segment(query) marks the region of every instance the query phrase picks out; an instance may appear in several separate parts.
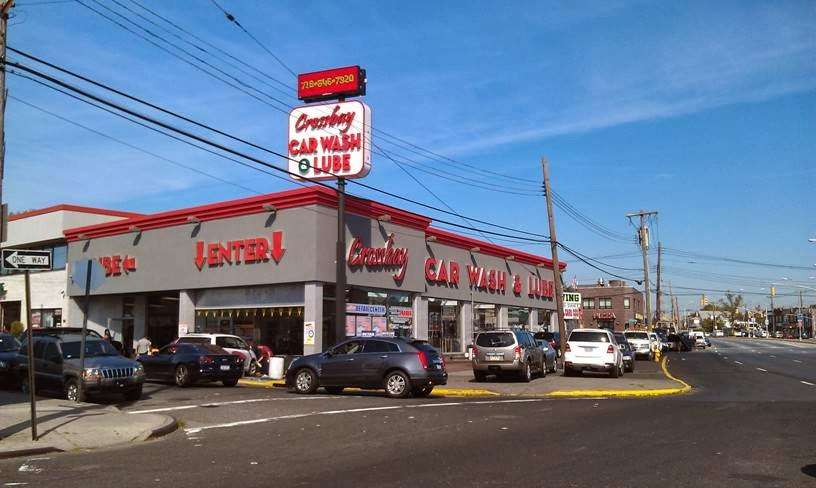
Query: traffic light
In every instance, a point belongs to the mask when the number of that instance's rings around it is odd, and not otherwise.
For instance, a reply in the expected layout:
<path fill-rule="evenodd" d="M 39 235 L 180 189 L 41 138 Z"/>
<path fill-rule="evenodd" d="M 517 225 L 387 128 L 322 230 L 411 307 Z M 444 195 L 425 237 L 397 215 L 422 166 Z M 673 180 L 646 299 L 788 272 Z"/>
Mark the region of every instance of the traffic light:
<path fill-rule="evenodd" d="M 700 303 L 701 307 L 705 307 L 709 302 L 706 296 L 704 295 L 701 296 Z"/>
<path fill-rule="evenodd" d="M 776 291 L 775 287 L 771 287 L 770 289 L 770 293 L 771 297 L 775 297 L 776 295 Z"/>

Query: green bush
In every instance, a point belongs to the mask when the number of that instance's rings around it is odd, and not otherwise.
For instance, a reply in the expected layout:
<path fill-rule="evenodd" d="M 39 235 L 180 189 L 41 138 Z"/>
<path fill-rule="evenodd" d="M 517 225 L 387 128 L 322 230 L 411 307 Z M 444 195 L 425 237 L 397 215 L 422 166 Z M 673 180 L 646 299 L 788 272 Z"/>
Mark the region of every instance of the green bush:
<path fill-rule="evenodd" d="M 24 324 L 19 321 L 15 321 L 10 324 L 10 330 L 12 335 L 19 338 L 23 333 L 24 328 Z"/>

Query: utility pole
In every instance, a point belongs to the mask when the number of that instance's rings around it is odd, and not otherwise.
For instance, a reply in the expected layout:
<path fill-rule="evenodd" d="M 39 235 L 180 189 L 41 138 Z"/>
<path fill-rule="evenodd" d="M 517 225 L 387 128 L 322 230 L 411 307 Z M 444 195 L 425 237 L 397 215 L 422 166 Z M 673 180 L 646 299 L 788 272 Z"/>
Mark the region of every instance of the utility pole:
<path fill-rule="evenodd" d="M 5 0 L 0 7 L 0 59 L 3 63 L 0 67 L 0 230 L 0 234 L 4 234 L 6 216 L 2 211 L 3 205 L 2 192 L 4 172 L 5 152 L 5 137 L 4 126 L 5 112 L 7 97 L 7 90 L 5 80 L 6 66 L 5 68 L 7 29 L 10 9 L 14 6 L 14 0 Z M 0 240 L 5 240 L 6 235 L 0 235 Z"/>
<path fill-rule="evenodd" d="M 346 267 L 345 218 L 345 178 L 339 177 L 337 183 L 337 195 L 338 201 L 337 220 L 336 263 L 335 302 L 335 313 L 334 344 L 338 343 L 345 338 L 346 316 L 345 292 L 346 286 Z"/>
<path fill-rule="evenodd" d="M 655 323 L 659 323 L 661 319 L 662 300 L 661 297 L 661 262 L 662 246 L 660 242 L 658 244 L 657 271 L 656 288 L 656 302 L 655 309 L 656 307 L 655 318 Z"/>
<path fill-rule="evenodd" d="M 648 260 L 649 238 L 648 228 L 646 224 L 646 218 L 653 215 L 657 215 L 658 211 L 644 211 L 642 210 L 638 212 L 628 213 L 625 216 L 630 219 L 633 217 L 639 217 L 640 223 L 638 230 L 638 237 L 642 252 L 644 279 L 645 301 L 645 320 L 648 332 L 652 330 L 651 304 Z"/>
<path fill-rule="evenodd" d="M 552 205 L 551 187 L 550 183 L 548 162 L 547 158 L 542 157 L 541 162 L 542 166 L 549 228 L 554 280 L 556 309 L 560 339 L 559 347 L 563 358 L 563 354 L 566 344 L 566 335 L 564 318 L 563 313 L 563 293 L 561 279 L 561 273 L 559 265 L 555 222 Z"/>
<path fill-rule="evenodd" d="M 672 323 L 675 327 L 675 329 L 677 329 L 676 320 L 676 313 L 675 298 L 673 294 L 673 289 L 670 280 L 669 284 L 670 288 L 670 292 L 671 314 L 671 319 Z"/>
<path fill-rule="evenodd" d="M 803 304 L 802 289 L 799 292 L 799 310 L 797 319 L 799 327 L 799 339 L 801 342 L 802 338 L 804 321 Z"/>
<path fill-rule="evenodd" d="M 773 328 L 774 336 L 776 335 L 776 330 L 775 311 L 774 306 L 775 288 L 771 286 L 770 293 L 770 303 L 771 307 L 770 316 L 770 322 Z"/>

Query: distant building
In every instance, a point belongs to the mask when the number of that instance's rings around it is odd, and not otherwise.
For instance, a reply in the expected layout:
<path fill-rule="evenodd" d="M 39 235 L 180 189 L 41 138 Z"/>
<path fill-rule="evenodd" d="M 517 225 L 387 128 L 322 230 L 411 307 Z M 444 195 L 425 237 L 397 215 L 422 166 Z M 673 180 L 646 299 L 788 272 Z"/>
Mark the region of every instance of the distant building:
<path fill-rule="evenodd" d="M 606 282 L 600 280 L 594 284 L 578 284 L 576 288 L 582 294 L 582 316 L 581 321 L 582 327 L 603 328 L 619 331 L 635 328 L 644 323 L 644 300 L 643 293 L 621 280 L 610 280 Z"/>
<path fill-rule="evenodd" d="M 797 307 L 786 307 L 784 308 L 775 308 L 769 315 L 769 320 L 768 331 L 773 334 L 780 331 L 786 337 L 799 337 L 799 324 L 798 320 L 801 310 Z M 816 318 L 816 305 L 805 306 L 801 311 L 802 319 L 802 332 L 808 337 L 814 337 L 814 318 Z"/>

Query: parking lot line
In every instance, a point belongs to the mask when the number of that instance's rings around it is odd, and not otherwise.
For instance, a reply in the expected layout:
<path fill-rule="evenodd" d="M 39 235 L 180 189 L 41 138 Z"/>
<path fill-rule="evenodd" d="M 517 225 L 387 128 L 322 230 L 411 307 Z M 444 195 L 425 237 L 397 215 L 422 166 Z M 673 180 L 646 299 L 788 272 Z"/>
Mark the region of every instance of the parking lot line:
<path fill-rule="evenodd" d="M 801 365 L 802 361 L 794 359 L 793 362 L 798 363 L 800 363 Z"/>
<path fill-rule="evenodd" d="M 347 397 L 333 396 L 311 396 L 308 397 L 273 398 L 250 399 L 208 403 L 202 404 L 188 405 L 132 411 L 128 411 L 129 414 L 142 414 L 164 412 L 198 408 L 214 407 L 227 405 L 244 404 L 261 402 L 278 401 L 290 401 L 311 400 L 333 398 L 345 398 Z"/>
<path fill-rule="evenodd" d="M 743 364 L 742 362 L 738 361 L 735 360 L 734 363 L 741 365 Z"/>
<path fill-rule="evenodd" d="M 757 367 L 756 369 L 759 371 L 766 372 L 768 371 L 762 368 Z"/>
<path fill-rule="evenodd" d="M 806 382 L 808 381 L 801 380 L 800 382 L 806 385 L 812 386 L 816 386 L 814 383 Z"/>

